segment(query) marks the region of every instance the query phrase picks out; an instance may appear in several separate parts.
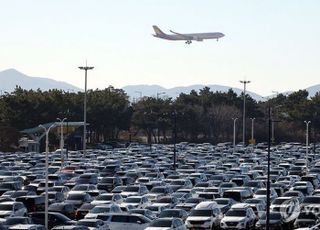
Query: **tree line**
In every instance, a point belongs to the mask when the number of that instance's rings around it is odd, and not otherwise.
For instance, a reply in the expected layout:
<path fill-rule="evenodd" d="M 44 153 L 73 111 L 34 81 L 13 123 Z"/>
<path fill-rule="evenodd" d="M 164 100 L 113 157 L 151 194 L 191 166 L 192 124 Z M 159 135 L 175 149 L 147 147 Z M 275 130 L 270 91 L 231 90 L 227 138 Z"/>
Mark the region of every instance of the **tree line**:
<path fill-rule="evenodd" d="M 198 92 L 194 90 L 187 94 L 181 93 L 176 99 L 161 97 L 143 97 L 134 103 L 130 102 L 128 95 L 121 89 L 110 87 L 102 90 L 98 89 L 87 91 L 87 120 L 91 143 L 105 142 L 109 140 L 130 139 L 138 140 L 145 136 L 148 143 L 172 143 L 173 132 L 176 132 L 178 141 L 200 142 L 231 142 L 233 137 L 233 118 L 238 118 L 236 125 L 236 134 L 237 142 L 242 141 L 243 94 L 238 95 L 231 89 L 227 92 L 213 92 L 206 86 Z M 59 90 L 42 91 L 38 90 L 27 90 L 17 87 L 12 93 L 7 93 L 0 96 L 0 150 L 7 151 L 16 145 L 20 130 L 38 126 L 40 124 L 56 121 L 57 117 L 65 117 L 70 121 L 83 121 L 83 106 L 84 92 L 67 92 Z M 305 121 L 311 121 L 310 136 L 312 140 L 317 141 L 320 122 L 320 93 L 311 98 L 306 90 L 301 90 L 288 95 L 280 94 L 263 102 L 255 100 L 246 94 L 246 140 L 251 138 L 251 118 L 255 118 L 254 122 L 255 138 L 258 142 L 266 141 L 268 137 L 268 109 L 271 108 L 276 142 L 289 141 L 304 141 L 305 129 Z"/>

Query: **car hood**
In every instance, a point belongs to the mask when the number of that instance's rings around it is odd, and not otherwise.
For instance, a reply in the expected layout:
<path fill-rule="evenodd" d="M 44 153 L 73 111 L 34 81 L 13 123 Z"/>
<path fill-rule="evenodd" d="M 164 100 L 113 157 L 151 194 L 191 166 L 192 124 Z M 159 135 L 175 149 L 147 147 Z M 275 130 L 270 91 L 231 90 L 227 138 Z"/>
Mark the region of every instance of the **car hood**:
<path fill-rule="evenodd" d="M 211 217 L 196 216 L 190 216 L 185 220 L 190 221 L 206 221 L 211 219 Z"/>
<path fill-rule="evenodd" d="M 0 211 L 0 216 L 6 216 L 12 214 L 12 211 Z"/>
<path fill-rule="evenodd" d="M 94 205 L 105 204 L 109 204 L 113 202 L 111 201 L 107 201 L 99 200 L 95 200 L 90 203 Z"/>
<path fill-rule="evenodd" d="M 149 227 L 145 228 L 145 230 L 171 230 L 171 228 L 165 227 Z"/>
<path fill-rule="evenodd" d="M 129 196 L 136 196 L 140 195 L 136 192 L 121 192 L 121 195 L 128 197 Z"/>
<path fill-rule="evenodd" d="M 245 220 L 247 218 L 245 217 L 225 217 L 221 220 L 224 222 L 241 222 Z"/>

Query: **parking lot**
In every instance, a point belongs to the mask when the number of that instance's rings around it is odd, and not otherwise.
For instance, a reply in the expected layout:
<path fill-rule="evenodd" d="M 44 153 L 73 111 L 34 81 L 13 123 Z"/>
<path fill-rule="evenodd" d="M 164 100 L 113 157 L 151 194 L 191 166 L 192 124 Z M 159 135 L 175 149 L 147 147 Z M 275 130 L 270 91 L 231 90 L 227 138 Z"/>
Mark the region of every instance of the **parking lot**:
<path fill-rule="evenodd" d="M 266 229 L 267 144 L 262 143 L 244 148 L 240 146 L 234 151 L 230 143 L 210 144 L 178 143 L 177 148 L 176 169 L 173 163 L 174 149 L 173 145 L 155 145 L 149 146 L 132 144 L 127 148 L 100 150 L 88 150 L 85 156 L 79 151 L 69 151 L 62 161 L 60 151 L 49 153 L 48 212 L 48 229 L 117 229 L 121 230 L 164 229 Z M 320 145 L 312 145 L 307 153 L 305 145 L 297 143 L 281 143 L 283 144 L 271 147 L 271 158 L 270 177 L 271 181 L 270 198 L 270 229 L 295 229 L 315 226 L 315 230 L 320 219 Z M 45 153 L 1 153 L 0 158 L 0 229 L 44 229 L 45 221 Z"/>

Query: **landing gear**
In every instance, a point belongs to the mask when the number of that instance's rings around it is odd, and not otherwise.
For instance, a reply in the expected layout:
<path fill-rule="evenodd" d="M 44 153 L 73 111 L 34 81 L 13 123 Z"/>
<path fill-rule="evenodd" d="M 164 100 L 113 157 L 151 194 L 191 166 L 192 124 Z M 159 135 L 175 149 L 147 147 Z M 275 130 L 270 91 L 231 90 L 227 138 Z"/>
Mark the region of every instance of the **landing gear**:
<path fill-rule="evenodd" d="M 188 40 L 184 43 L 189 44 L 193 43 L 192 42 L 191 40 Z"/>

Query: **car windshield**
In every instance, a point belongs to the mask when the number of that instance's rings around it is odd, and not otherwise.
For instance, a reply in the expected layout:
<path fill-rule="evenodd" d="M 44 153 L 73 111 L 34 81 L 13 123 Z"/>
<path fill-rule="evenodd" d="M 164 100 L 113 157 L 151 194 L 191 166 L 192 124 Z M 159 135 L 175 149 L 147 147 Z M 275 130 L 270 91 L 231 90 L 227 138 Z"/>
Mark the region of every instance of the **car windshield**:
<path fill-rule="evenodd" d="M 259 195 L 266 195 L 267 191 L 268 190 L 259 190 L 254 194 Z"/>
<path fill-rule="evenodd" d="M 179 217 L 180 215 L 180 211 L 178 210 L 165 210 L 161 212 L 159 217 Z"/>
<path fill-rule="evenodd" d="M 165 192 L 165 188 L 153 187 L 155 188 L 152 188 L 150 192 L 153 193 L 164 193 Z"/>
<path fill-rule="evenodd" d="M 162 198 L 155 202 L 160 203 L 171 203 L 172 201 L 172 199 L 170 198 L 165 197 L 163 198 Z"/>
<path fill-rule="evenodd" d="M 127 187 L 122 191 L 129 192 L 138 192 L 139 191 L 139 187 L 133 186 L 129 186 L 131 187 Z"/>
<path fill-rule="evenodd" d="M 298 219 L 310 219 L 315 220 L 317 218 L 314 213 L 310 212 L 301 212 L 298 217 Z"/>
<path fill-rule="evenodd" d="M 261 200 L 253 199 L 248 199 L 244 202 L 250 204 L 256 204 L 261 203 Z"/>
<path fill-rule="evenodd" d="M 84 198 L 85 194 L 69 194 L 68 199 L 69 200 L 82 200 Z"/>
<path fill-rule="evenodd" d="M 212 216 L 212 210 L 197 210 L 195 209 L 191 211 L 190 216 Z"/>
<path fill-rule="evenodd" d="M 126 199 L 125 202 L 130 203 L 140 203 L 141 199 L 142 198 L 136 198 L 130 197 Z"/>
<path fill-rule="evenodd" d="M 186 203 L 198 203 L 202 201 L 203 200 L 200 200 L 196 198 L 190 198 L 186 200 Z"/>
<path fill-rule="evenodd" d="M 75 189 L 72 190 L 77 191 L 86 191 L 88 188 L 88 186 L 79 185 L 73 188 Z"/>
<path fill-rule="evenodd" d="M 186 183 L 184 181 L 176 180 L 178 181 L 173 181 L 169 184 L 174 185 L 183 185 Z"/>
<path fill-rule="evenodd" d="M 271 203 L 274 204 L 278 205 L 283 203 L 289 200 L 287 199 L 276 199 Z"/>
<path fill-rule="evenodd" d="M 12 211 L 12 205 L 10 204 L 0 204 L 0 210 L 7 211 Z"/>
<path fill-rule="evenodd" d="M 97 197 L 96 200 L 101 200 L 108 201 L 112 200 L 113 195 L 101 195 Z"/>
<path fill-rule="evenodd" d="M 159 211 L 159 208 L 156 206 L 149 206 L 145 208 L 151 211 L 157 211 L 155 212 Z"/>
<path fill-rule="evenodd" d="M 90 209 L 90 213 L 105 213 L 110 211 L 110 207 L 94 207 L 91 211 Z"/>
<path fill-rule="evenodd" d="M 172 221 L 171 220 L 167 220 L 159 219 L 154 221 L 148 226 L 153 227 L 165 227 L 170 228 L 172 224 Z"/>
<path fill-rule="evenodd" d="M 234 210 L 230 210 L 224 215 L 226 216 L 230 216 L 241 217 L 245 217 L 246 215 L 246 210 L 242 210 L 232 209 Z"/>
<path fill-rule="evenodd" d="M 278 220 L 282 219 L 282 214 L 279 212 L 271 212 L 270 215 L 270 219 L 273 220 Z M 260 219 L 265 220 L 266 220 L 266 214 L 265 212 L 261 215 Z"/>
<path fill-rule="evenodd" d="M 222 205 L 227 205 L 229 202 L 229 200 L 225 199 L 219 199 L 215 200 L 217 204 Z"/>
<path fill-rule="evenodd" d="M 306 197 L 303 201 L 303 203 L 316 203 L 316 204 L 320 203 L 320 197 Z"/>

